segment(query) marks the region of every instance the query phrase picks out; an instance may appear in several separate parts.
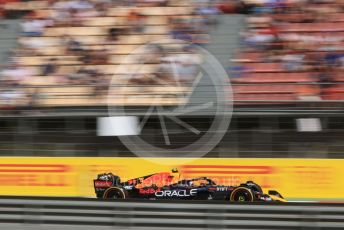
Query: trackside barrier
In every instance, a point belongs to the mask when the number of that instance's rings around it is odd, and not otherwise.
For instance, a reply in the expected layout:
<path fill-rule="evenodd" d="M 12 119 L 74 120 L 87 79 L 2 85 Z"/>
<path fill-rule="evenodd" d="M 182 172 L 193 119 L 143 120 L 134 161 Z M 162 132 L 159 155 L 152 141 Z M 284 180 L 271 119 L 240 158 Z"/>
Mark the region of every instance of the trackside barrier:
<path fill-rule="evenodd" d="M 260 203 L 248 204 L 228 203 L 211 201 L 207 202 L 200 202 L 140 201 L 109 201 L 93 199 L 51 198 L 13 197 L 0 197 L 0 229 L 22 230 L 33 229 L 59 229 L 69 230 L 80 229 L 84 230 L 103 229 L 164 229 L 168 230 L 191 229 L 305 229 L 344 229 L 344 205 L 338 204 L 292 203 L 282 204 Z"/>
<path fill-rule="evenodd" d="M 264 189 L 266 193 L 270 190 L 276 190 L 289 200 L 337 201 L 344 200 L 343 192 L 344 188 L 344 159 L 285 159 L 257 158 L 253 159 L 241 158 L 173 158 L 109 157 L 0 157 L 0 196 L 27 196 L 72 197 L 95 197 L 93 179 L 100 173 L 111 172 L 117 175 L 124 181 L 160 172 L 170 172 L 172 168 L 178 168 L 182 179 L 202 177 L 206 176 L 212 179 L 219 185 L 232 185 L 236 186 L 247 181 L 253 181 L 259 184 Z"/>

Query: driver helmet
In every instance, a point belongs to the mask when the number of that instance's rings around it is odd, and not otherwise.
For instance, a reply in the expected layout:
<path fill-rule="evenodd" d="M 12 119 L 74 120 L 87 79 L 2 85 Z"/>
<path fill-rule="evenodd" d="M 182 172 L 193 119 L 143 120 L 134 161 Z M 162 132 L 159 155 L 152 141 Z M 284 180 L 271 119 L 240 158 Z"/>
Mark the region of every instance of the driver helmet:
<path fill-rule="evenodd" d="M 172 171 L 171 176 L 176 180 L 177 180 L 181 177 L 180 176 L 179 172 L 177 168 L 173 168 Z"/>
<path fill-rule="evenodd" d="M 179 172 L 177 168 L 173 168 L 172 171 L 172 173 L 178 173 Z"/>

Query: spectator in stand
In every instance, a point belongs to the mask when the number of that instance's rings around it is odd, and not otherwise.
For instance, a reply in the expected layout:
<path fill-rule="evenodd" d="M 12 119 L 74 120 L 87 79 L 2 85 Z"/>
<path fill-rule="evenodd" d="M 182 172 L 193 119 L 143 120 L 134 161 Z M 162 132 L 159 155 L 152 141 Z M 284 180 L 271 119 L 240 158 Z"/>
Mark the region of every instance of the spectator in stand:
<path fill-rule="evenodd" d="M 119 37 L 122 32 L 122 29 L 118 28 L 110 28 L 108 32 L 107 38 L 106 39 L 106 43 L 112 44 L 116 44 L 119 40 Z"/>
<path fill-rule="evenodd" d="M 109 54 L 108 50 L 104 48 L 101 49 L 95 50 L 94 49 L 91 53 L 91 60 L 92 58 L 91 64 L 96 64 L 94 65 L 101 64 L 108 64 Z"/>
<path fill-rule="evenodd" d="M 63 1 L 55 2 L 51 7 L 55 9 L 52 16 L 56 21 L 58 25 L 65 26 L 80 26 L 84 23 L 83 22 L 80 18 L 85 17 L 94 17 L 99 16 L 99 13 L 95 7 L 95 5 L 91 2 L 87 0 L 77 0 L 73 1 Z"/>
<path fill-rule="evenodd" d="M 273 34 L 266 33 L 265 34 L 263 30 L 257 29 L 255 30 L 250 30 L 246 35 L 245 41 L 246 45 L 254 49 L 266 50 L 270 46 L 266 45 L 273 42 L 277 39 L 276 38 Z"/>
<path fill-rule="evenodd" d="M 92 61 L 92 54 L 91 56 L 92 50 L 83 50 L 80 54 L 81 56 L 79 60 L 84 64 L 90 64 Z"/>
<path fill-rule="evenodd" d="M 82 10 L 89 9 L 87 10 L 92 9 L 94 8 L 94 4 L 91 2 L 87 0 L 74 0 L 76 1 L 71 1 L 69 7 L 75 9 Z"/>
<path fill-rule="evenodd" d="M 13 3 L 21 2 L 18 0 L 0 0 L 0 19 L 3 18 L 10 18 L 8 19 L 14 18 L 18 18 L 18 15 L 16 11 L 12 10 L 10 11 L 6 10 L 6 5 Z"/>
<path fill-rule="evenodd" d="M 132 74 L 134 75 L 130 76 L 129 83 L 135 85 L 141 86 L 148 85 L 160 85 L 158 84 L 165 85 L 169 83 L 163 79 L 160 79 L 158 73 L 147 73 L 145 74 Z M 143 90 L 146 90 L 146 88 L 143 88 Z"/>
<path fill-rule="evenodd" d="M 289 52 L 282 57 L 282 64 L 285 70 L 288 71 L 299 71 L 303 70 L 303 66 L 305 55 L 302 53 Z"/>
<path fill-rule="evenodd" d="M 186 23 L 190 24 L 192 26 L 192 30 L 196 33 L 208 33 L 209 31 L 209 27 L 208 20 L 205 16 L 199 15 L 195 13 L 194 13 L 190 19 Z"/>
<path fill-rule="evenodd" d="M 159 65 L 156 70 L 155 72 L 154 72 L 158 82 L 164 84 L 176 84 L 175 74 L 174 73 L 175 69 L 174 68 L 172 68 L 176 66 L 170 61 L 168 56 L 166 56 L 161 58 Z"/>
<path fill-rule="evenodd" d="M 22 27 L 24 34 L 24 36 L 32 37 L 32 36 L 36 37 L 37 36 L 42 36 L 43 32 L 45 27 L 54 25 L 53 24 L 53 21 L 49 19 L 36 19 L 35 20 L 34 15 L 29 15 L 26 20 L 22 23 Z"/>
<path fill-rule="evenodd" d="M 66 47 L 66 53 L 69 54 L 73 54 L 77 55 L 83 52 L 84 50 L 82 46 L 81 42 L 78 41 L 72 37 L 68 36 L 62 38 L 62 45 L 65 45 Z"/>
<path fill-rule="evenodd" d="M 32 38 L 34 39 L 19 39 L 18 44 L 19 42 L 19 50 L 25 52 L 26 49 L 28 53 L 33 54 L 40 50 L 50 46 L 53 44 L 50 41 L 42 39 L 36 39 Z"/>
<path fill-rule="evenodd" d="M 12 86 L 12 87 L 4 89 L 1 91 L 0 92 L 0 105 L 2 109 L 12 109 L 16 107 L 14 105 L 22 104 L 22 100 L 23 100 L 28 97 L 27 96 L 25 92 L 22 88 Z"/>
<path fill-rule="evenodd" d="M 105 64 L 109 63 L 108 62 L 109 55 L 107 50 L 105 49 L 94 50 L 88 49 L 90 50 L 84 50 L 82 54 L 82 56 L 80 60 L 81 61 L 85 64 L 92 65 Z"/>
<path fill-rule="evenodd" d="M 0 77 L 1 75 L 3 80 L 4 79 L 10 82 L 13 82 L 14 85 L 18 85 L 20 84 L 29 78 L 33 76 L 33 72 L 14 63 L 11 63 L 10 65 L 1 72 L 0 73 Z"/>
<path fill-rule="evenodd" d="M 60 10 L 79 9 L 77 10 L 86 9 L 90 9 L 94 8 L 94 4 L 87 0 L 73 0 L 71 1 L 59 1 L 55 2 L 52 6 L 52 8 Z"/>
<path fill-rule="evenodd" d="M 161 62 L 158 67 L 155 73 L 157 77 L 161 83 L 170 84 L 170 83 L 175 84 L 187 84 L 193 81 L 196 76 L 198 71 L 198 67 L 201 61 L 198 55 L 191 50 L 191 48 L 185 48 L 183 54 L 174 54 L 166 55 L 161 58 Z"/>
<path fill-rule="evenodd" d="M 130 11 L 127 17 L 128 25 L 132 28 L 132 32 L 135 33 L 142 33 L 144 32 L 145 18 L 147 18 L 143 15 L 139 13 L 135 10 L 131 10 L 133 11 Z"/>
<path fill-rule="evenodd" d="M 75 14 L 73 16 L 77 19 L 85 17 L 96 17 L 100 16 L 100 12 L 95 9 L 78 9 L 80 10 L 76 10 Z"/>
<path fill-rule="evenodd" d="M 191 42 L 192 42 L 193 38 L 191 34 L 190 33 L 190 29 L 188 25 L 187 25 L 180 19 L 171 18 L 169 23 L 171 27 L 170 34 L 173 39 L 177 39 L 186 41 Z"/>
<path fill-rule="evenodd" d="M 199 4 L 199 6 L 196 10 L 196 12 L 200 15 L 204 16 L 206 24 L 210 25 L 214 25 L 217 24 L 218 20 L 218 16 L 220 12 L 214 5 L 210 3 L 205 3 L 207 4 Z"/>
<path fill-rule="evenodd" d="M 199 67 L 202 63 L 202 58 L 201 56 L 194 47 L 193 45 L 191 45 L 183 47 L 182 52 L 183 53 L 179 54 L 171 55 L 170 60 L 176 65 L 175 72 L 178 76 L 179 83 L 186 84 L 193 82 L 199 71 Z"/>
<path fill-rule="evenodd" d="M 70 10 L 64 10 L 56 9 L 51 12 L 51 16 L 54 21 L 56 26 L 66 26 L 70 25 L 70 22 L 72 17 L 71 13 L 73 12 Z"/>
<path fill-rule="evenodd" d="M 68 83 L 74 85 L 81 85 L 87 83 L 89 78 L 89 73 L 87 69 L 81 68 L 77 71 L 78 72 L 68 74 Z"/>
<path fill-rule="evenodd" d="M 231 1 L 229 2 L 225 1 L 221 1 L 220 3 L 219 1 L 219 5 L 218 7 L 221 12 L 228 14 L 236 13 L 238 9 L 237 5 L 239 4 Z"/>
<path fill-rule="evenodd" d="M 100 72 L 95 70 L 96 71 L 92 71 L 89 76 L 89 84 L 93 86 L 93 96 L 98 97 L 104 95 L 108 88 L 108 82 L 105 75 L 104 74 Z"/>
<path fill-rule="evenodd" d="M 338 63 L 339 61 L 339 67 L 343 69 L 344 69 L 344 56 L 343 55 L 340 59 L 339 57 Z"/>
<path fill-rule="evenodd" d="M 105 17 L 107 15 L 108 9 L 111 5 L 111 1 L 103 0 L 105 1 L 98 1 L 95 6 L 96 11 L 98 12 L 99 16 Z"/>
<path fill-rule="evenodd" d="M 165 50 L 164 50 L 163 46 L 156 44 L 151 44 L 146 47 L 147 52 L 146 50 L 144 57 L 138 57 L 137 63 L 151 64 L 156 64 L 160 63 L 160 61 L 161 57 L 165 54 Z"/>
<path fill-rule="evenodd" d="M 42 67 L 42 76 L 48 76 L 57 72 L 58 68 L 57 64 L 56 66 L 57 59 L 55 58 L 51 58 L 53 59 L 50 59 L 48 63 L 44 64 Z"/>
<path fill-rule="evenodd" d="M 139 5 L 148 6 L 167 6 L 168 4 L 168 0 L 138 0 L 136 1 Z"/>
<path fill-rule="evenodd" d="M 343 59 L 344 55 L 344 54 L 332 53 L 328 53 L 330 54 L 326 54 L 326 56 L 324 58 L 324 62 L 329 68 L 333 68 L 341 66 L 341 60 Z"/>

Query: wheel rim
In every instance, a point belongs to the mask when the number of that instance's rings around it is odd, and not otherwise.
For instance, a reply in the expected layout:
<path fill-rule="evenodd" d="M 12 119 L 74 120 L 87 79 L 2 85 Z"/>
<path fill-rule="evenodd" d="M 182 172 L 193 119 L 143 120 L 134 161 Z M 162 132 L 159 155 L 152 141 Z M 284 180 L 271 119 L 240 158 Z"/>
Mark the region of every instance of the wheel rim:
<path fill-rule="evenodd" d="M 231 200 L 233 201 L 240 202 L 249 202 L 254 201 L 251 199 L 253 199 L 252 195 L 249 190 L 244 189 L 240 189 L 236 191 L 234 191 L 234 195 L 233 193 Z"/>
<path fill-rule="evenodd" d="M 124 199 L 123 194 L 123 192 L 119 190 L 115 189 L 117 190 L 113 190 L 110 192 L 109 193 L 107 197 L 109 198 L 107 199 Z"/>
<path fill-rule="evenodd" d="M 120 199 L 121 197 L 119 193 L 117 192 L 115 192 L 113 193 L 111 198 L 114 199 Z"/>

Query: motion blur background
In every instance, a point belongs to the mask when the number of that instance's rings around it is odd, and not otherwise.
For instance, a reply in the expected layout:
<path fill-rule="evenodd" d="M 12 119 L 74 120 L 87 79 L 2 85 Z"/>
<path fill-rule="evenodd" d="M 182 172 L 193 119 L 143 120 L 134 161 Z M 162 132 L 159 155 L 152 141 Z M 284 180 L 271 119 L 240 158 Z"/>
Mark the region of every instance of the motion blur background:
<path fill-rule="evenodd" d="M 114 71 L 124 57 L 141 45 L 154 41 L 170 38 L 181 39 L 204 48 L 217 58 L 227 71 L 233 89 L 234 107 L 233 118 L 228 132 L 220 143 L 206 156 L 213 157 L 250 157 L 343 158 L 343 124 L 342 113 L 344 94 L 343 80 L 344 4 L 339 0 L 267 0 L 189 1 L 166 0 L 118 1 L 113 0 L 29 1 L 3 0 L 0 4 L 0 40 L 1 77 L 0 94 L 0 154 L 4 156 L 133 156 L 115 137 L 97 137 L 97 117 L 107 116 L 107 94 L 111 79 L 118 79 L 111 85 L 118 88 L 116 93 L 119 98 L 114 104 L 122 106 L 132 115 L 137 115 L 140 119 L 156 97 L 155 104 L 167 108 L 177 107 L 181 103 L 180 94 L 190 90 L 191 75 L 196 72 L 192 67 L 197 61 L 192 56 L 192 46 L 179 46 L 175 44 L 151 44 L 151 55 L 144 60 L 133 60 L 118 71 Z M 159 120 L 152 117 L 140 136 L 149 138 L 155 145 L 164 144 Z M 205 132 L 213 118 L 212 112 L 185 116 L 186 121 Z M 173 59 L 183 78 L 183 84 L 159 84 L 160 79 L 171 83 L 171 71 L 165 64 Z M 211 96 L 207 81 L 191 95 L 191 103 Z M 171 141 L 171 145 L 176 147 L 193 141 L 188 133 L 181 134 L 181 139 Z M 178 126 L 171 124 L 170 133 L 178 132 Z M 226 100 L 215 102 L 226 107 Z M 123 85 L 126 76 L 132 79 Z M 167 119 L 166 123 L 174 123 Z"/>
<path fill-rule="evenodd" d="M 333 159 L 339 166 L 344 155 L 344 121 L 343 117 L 344 95 L 344 4 L 342 0 L 111 0 L 43 0 L 31 1 L 1 0 L 0 5 L 0 107 L 0 155 L 8 157 L 136 157 L 117 137 L 98 135 L 97 118 L 108 116 L 108 89 L 111 83 L 110 104 L 123 108 L 128 114 L 141 120 L 152 105 L 164 108 L 167 115 L 173 115 L 173 109 L 184 103 L 198 105 L 211 100 L 223 108 L 223 115 L 227 117 L 226 111 L 233 105 L 233 114 L 230 126 L 221 142 L 204 157 L 217 158 L 282 158 Z M 199 138 L 170 119 L 165 119 L 170 138 L 170 144 L 166 144 L 158 115 L 153 112 L 139 136 L 154 146 L 169 149 L 172 156 L 184 157 L 176 149 L 193 142 Z M 209 51 L 226 69 L 233 94 L 232 103 L 228 86 L 228 98 L 215 98 L 213 85 L 208 80 L 200 80 L 197 88 L 192 85 L 198 70 L 197 65 L 202 65 L 202 58 L 195 50 L 196 45 Z M 178 116 L 182 121 L 206 133 L 216 115 L 211 107 L 205 110 Z M 147 48 L 151 52 L 123 63 L 125 57 L 140 46 L 152 42 Z M 168 66 L 172 61 L 181 77 L 177 82 L 173 77 L 173 68 Z M 179 39 L 187 41 L 188 45 L 170 42 L 165 39 Z M 190 97 L 182 97 L 189 92 Z M 336 183 L 332 180 L 326 183 Z"/>

